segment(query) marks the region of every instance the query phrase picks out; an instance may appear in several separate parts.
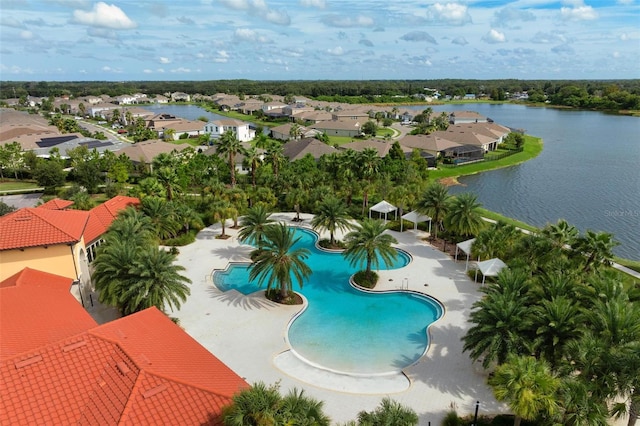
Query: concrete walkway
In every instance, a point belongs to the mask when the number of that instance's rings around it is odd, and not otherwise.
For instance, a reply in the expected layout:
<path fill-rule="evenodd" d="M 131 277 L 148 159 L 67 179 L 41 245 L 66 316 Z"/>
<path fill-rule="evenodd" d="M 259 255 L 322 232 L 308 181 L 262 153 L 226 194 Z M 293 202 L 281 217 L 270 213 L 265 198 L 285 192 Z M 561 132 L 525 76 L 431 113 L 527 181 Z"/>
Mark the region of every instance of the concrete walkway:
<path fill-rule="evenodd" d="M 277 305 L 265 299 L 263 290 L 246 296 L 236 291 L 220 292 L 212 282 L 212 271 L 225 268 L 229 262 L 247 261 L 252 247 L 239 244 L 236 230 L 226 228 L 231 238 L 224 240 L 215 238 L 221 233 L 218 225 L 199 232 L 196 243 L 180 248 L 178 263 L 186 268 L 185 274 L 192 280 L 191 295 L 179 311 L 170 314 L 180 319 L 180 324 L 188 333 L 250 383 L 262 381 L 268 384 L 279 382 L 283 393 L 295 387 L 304 389 L 309 395 L 324 401 L 327 414 L 337 423 L 355 419 L 359 411 L 374 409 L 386 395 L 415 410 L 420 417 L 420 424 L 440 424 L 451 404 L 455 404 L 460 415 L 473 414 L 476 400 L 480 400 L 480 414 L 506 412 L 506 408 L 495 400 L 490 389 L 485 385 L 486 377 L 462 351 L 461 339 L 469 327 L 467 320 L 472 304 L 481 297 L 477 285 L 464 274 L 464 261 L 456 263 L 446 255 L 426 244 L 420 231 L 391 232 L 399 242 L 398 247 L 412 254 L 413 260 L 407 267 L 390 271 L 380 271 L 379 290 L 396 289 L 405 284 L 411 290 L 429 294 L 445 305 L 445 315 L 430 328 L 431 345 L 424 357 L 395 376 L 346 376 L 316 368 L 300 360 L 287 344 L 285 333 L 289 322 L 302 307 Z M 293 225 L 293 212 L 271 216 Z M 311 215 L 301 215 L 305 219 L 301 226 L 308 226 Z"/>

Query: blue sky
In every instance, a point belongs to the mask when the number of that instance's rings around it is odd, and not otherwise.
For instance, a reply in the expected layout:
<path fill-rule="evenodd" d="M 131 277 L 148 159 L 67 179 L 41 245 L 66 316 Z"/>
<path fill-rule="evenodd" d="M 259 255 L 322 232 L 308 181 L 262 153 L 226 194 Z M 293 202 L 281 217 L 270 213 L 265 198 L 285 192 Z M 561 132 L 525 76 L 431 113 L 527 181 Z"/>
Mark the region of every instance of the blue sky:
<path fill-rule="evenodd" d="M 86 0 L 1 0 L 0 5 L 0 80 L 66 81 L 87 80 L 207 80 L 244 78 L 256 80 L 429 79 L 453 78 L 476 79 L 619 79 L 640 78 L 640 0 L 439 0 L 116 0 L 101 2 Z"/>

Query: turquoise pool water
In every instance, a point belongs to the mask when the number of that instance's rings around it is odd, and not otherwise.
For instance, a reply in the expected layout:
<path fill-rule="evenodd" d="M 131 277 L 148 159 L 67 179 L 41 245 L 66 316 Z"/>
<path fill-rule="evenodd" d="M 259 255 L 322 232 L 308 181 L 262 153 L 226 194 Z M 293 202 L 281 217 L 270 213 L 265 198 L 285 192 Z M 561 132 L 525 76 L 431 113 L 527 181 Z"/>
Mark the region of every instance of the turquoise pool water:
<path fill-rule="evenodd" d="M 296 228 L 296 237 L 300 237 L 298 244 L 309 249 L 312 253 L 306 261 L 314 273 L 301 289 L 296 283 L 293 289 L 305 295 L 309 306 L 291 324 L 288 331 L 288 340 L 293 350 L 307 361 L 327 369 L 355 374 L 378 374 L 398 371 L 419 359 L 428 347 L 427 327 L 441 317 L 443 312 L 441 305 L 433 299 L 408 292 L 394 292 L 373 294 L 355 289 L 348 282 L 351 275 L 362 267 L 351 267 L 340 253 L 327 253 L 316 248 L 317 235 L 312 231 Z M 248 264 L 234 264 L 224 271 L 215 271 L 214 282 L 223 291 L 234 289 L 246 294 L 260 290 L 256 282 L 250 282 Z M 392 269 L 402 268 L 412 261 L 407 253 L 399 251 L 399 256 Z M 402 276 L 399 272 L 397 280 L 398 288 L 402 282 Z"/>

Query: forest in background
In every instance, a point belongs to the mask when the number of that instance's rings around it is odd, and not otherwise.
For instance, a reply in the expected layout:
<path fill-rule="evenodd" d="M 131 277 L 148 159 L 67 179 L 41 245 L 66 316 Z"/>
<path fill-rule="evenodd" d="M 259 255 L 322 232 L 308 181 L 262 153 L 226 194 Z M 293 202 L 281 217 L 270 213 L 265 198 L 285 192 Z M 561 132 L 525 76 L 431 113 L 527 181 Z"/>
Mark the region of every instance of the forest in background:
<path fill-rule="evenodd" d="M 0 99 L 18 98 L 22 96 L 55 97 L 66 95 L 73 97 L 108 95 L 116 96 L 140 92 L 147 94 L 162 94 L 174 92 L 207 95 L 223 93 L 247 96 L 266 94 L 286 96 L 291 95 L 304 96 L 320 100 L 349 103 L 386 103 L 405 104 L 410 101 L 415 101 L 414 95 L 419 94 L 431 95 L 436 91 L 443 96 L 462 96 L 473 93 L 476 97 L 500 101 L 507 100 L 509 94 L 527 92 L 529 103 L 540 103 L 577 108 L 616 111 L 640 111 L 640 79 L 626 80 L 520 80 L 513 79 L 493 80 L 437 79 L 433 80 L 303 80 L 281 81 L 233 80 L 185 81 L 128 81 L 28 82 L 0 81 Z"/>

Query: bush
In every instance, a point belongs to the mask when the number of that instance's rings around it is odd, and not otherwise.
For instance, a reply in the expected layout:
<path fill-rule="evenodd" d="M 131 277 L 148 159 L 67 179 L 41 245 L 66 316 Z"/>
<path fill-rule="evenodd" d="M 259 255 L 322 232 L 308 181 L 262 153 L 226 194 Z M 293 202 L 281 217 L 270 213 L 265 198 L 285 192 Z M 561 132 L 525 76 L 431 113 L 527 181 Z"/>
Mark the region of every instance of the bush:
<path fill-rule="evenodd" d="M 358 271 L 354 276 L 354 280 L 356 284 L 364 288 L 373 289 L 377 283 L 378 279 L 378 274 L 372 270 L 368 273 L 365 271 Z"/>
<path fill-rule="evenodd" d="M 163 245 L 170 246 L 184 246 L 193 243 L 195 240 L 197 231 L 191 229 L 188 233 L 180 235 L 178 237 L 170 239 L 163 241 Z"/>
<path fill-rule="evenodd" d="M 330 239 L 323 239 L 318 242 L 319 246 L 325 249 L 338 250 L 342 250 L 346 248 L 346 246 L 343 241 L 335 240 L 333 245 L 330 244 Z"/>

